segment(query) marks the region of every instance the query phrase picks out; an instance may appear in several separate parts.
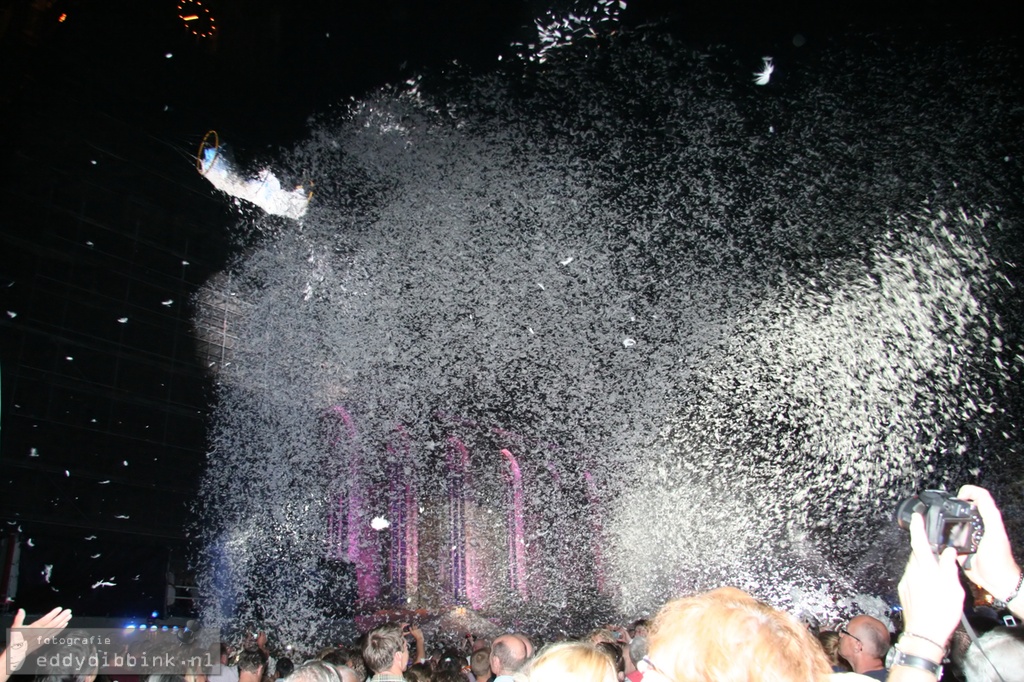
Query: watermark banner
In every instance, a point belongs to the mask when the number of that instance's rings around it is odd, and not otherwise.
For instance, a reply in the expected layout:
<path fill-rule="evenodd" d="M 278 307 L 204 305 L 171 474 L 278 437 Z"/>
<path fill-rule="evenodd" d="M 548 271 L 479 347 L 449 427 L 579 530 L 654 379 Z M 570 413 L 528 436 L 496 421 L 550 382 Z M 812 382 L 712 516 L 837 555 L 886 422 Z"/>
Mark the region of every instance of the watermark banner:
<path fill-rule="evenodd" d="M 174 630 L 140 629 L 133 628 L 115 629 L 100 628 L 47 631 L 40 628 L 24 627 L 7 629 L 8 653 L 6 674 L 39 675 L 141 675 L 158 674 L 201 675 L 217 674 L 221 671 L 220 644 L 214 634 L 196 633 L 187 629 Z"/>

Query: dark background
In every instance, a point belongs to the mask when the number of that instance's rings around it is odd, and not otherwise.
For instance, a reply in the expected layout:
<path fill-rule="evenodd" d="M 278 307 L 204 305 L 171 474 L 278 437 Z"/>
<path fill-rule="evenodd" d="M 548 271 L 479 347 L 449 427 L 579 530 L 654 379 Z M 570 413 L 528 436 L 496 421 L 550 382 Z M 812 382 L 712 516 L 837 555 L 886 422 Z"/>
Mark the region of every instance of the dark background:
<path fill-rule="evenodd" d="M 205 463 L 205 427 L 213 392 L 205 367 L 217 358 L 217 345 L 197 347 L 192 321 L 202 283 L 222 268 L 241 240 L 231 205 L 194 170 L 194 155 L 206 130 L 215 129 L 244 159 L 264 156 L 303 137 L 309 116 L 425 69 L 441 68 L 452 60 L 484 70 L 516 40 L 530 40 L 533 20 L 549 9 L 570 9 L 571 3 L 468 0 L 306 0 L 208 0 L 217 28 L 212 38 L 190 33 L 174 0 L 4 0 L 0 5 L 0 322 L 0 524 L 7 548 L 19 546 L 14 606 L 38 612 L 59 604 L 83 615 L 130 617 L 189 613 L 191 601 L 180 598 L 169 607 L 165 595 L 190 597 L 188 565 L 196 490 Z M 902 32 L 911 41 L 976 40 L 1016 31 L 1011 3 L 847 3 L 826 13 L 819 2 L 764 3 L 680 2 L 630 2 L 622 17 L 625 25 L 664 20 L 683 39 L 699 44 L 736 41 L 768 54 L 802 34 L 812 50 L 839 36 L 881 30 Z"/>

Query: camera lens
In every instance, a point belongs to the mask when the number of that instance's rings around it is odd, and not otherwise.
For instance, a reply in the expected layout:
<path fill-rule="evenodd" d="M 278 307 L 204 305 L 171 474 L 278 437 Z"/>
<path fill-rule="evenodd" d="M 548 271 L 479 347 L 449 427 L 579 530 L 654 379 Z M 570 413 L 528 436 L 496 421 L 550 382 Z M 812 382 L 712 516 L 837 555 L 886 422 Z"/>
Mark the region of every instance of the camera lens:
<path fill-rule="evenodd" d="M 927 505 L 921 501 L 919 497 L 915 495 L 902 501 L 897 507 L 894 516 L 894 520 L 899 527 L 905 530 L 909 530 L 913 513 L 923 513 L 927 510 Z"/>

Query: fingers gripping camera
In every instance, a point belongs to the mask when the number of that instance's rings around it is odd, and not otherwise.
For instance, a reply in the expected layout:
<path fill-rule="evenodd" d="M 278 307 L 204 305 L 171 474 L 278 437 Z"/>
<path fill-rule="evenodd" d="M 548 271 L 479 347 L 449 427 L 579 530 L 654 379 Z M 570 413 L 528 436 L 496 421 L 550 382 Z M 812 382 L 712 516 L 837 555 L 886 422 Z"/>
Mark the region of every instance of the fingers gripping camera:
<path fill-rule="evenodd" d="M 948 492 L 939 490 L 925 490 L 903 501 L 896 507 L 895 520 L 901 528 L 909 530 L 911 518 L 914 513 L 921 513 L 924 519 L 929 542 L 933 551 L 939 554 L 947 547 L 953 547 L 959 555 L 971 555 L 976 552 L 984 533 L 984 526 L 981 516 L 974 504 L 957 498 Z"/>

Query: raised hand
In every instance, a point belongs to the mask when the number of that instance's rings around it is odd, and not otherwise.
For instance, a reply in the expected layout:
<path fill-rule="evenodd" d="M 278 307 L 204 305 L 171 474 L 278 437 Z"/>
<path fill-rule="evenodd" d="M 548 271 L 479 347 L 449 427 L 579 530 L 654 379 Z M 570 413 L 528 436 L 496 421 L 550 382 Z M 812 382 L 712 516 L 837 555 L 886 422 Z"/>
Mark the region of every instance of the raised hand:
<path fill-rule="evenodd" d="M 984 534 L 977 551 L 973 556 L 959 558 L 968 578 L 998 599 L 1005 600 L 1016 591 L 1021 574 L 1020 566 L 1014 559 L 1001 514 L 991 495 L 986 489 L 971 485 L 965 485 L 958 491 L 958 498 L 972 502 L 977 508 L 984 523 Z M 1018 612 L 1024 607 L 1017 607 Z"/>

